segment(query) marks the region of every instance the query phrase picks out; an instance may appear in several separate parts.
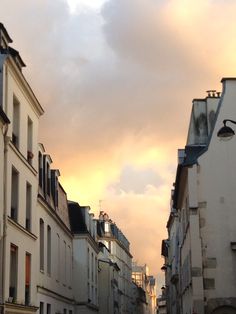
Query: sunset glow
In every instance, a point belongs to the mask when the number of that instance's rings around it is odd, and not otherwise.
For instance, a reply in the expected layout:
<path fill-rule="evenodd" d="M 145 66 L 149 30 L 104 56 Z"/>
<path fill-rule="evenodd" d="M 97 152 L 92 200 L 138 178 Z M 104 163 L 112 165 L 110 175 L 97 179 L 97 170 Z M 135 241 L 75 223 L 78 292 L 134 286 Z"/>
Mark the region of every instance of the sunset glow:
<path fill-rule="evenodd" d="M 166 237 L 166 222 L 168 218 L 170 192 L 174 181 L 177 161 L 177 149 L 185 146 L 192 99 L 204 97 L 207 89 L 221 89 L 220 80 L 223 76 L 235 76 L 236 64 L 234 53 L 236 45 L 236 25 L 235 14 L 236 6 L 235 2 L 180 0 L 161 1 L 133 0 L 87 0 L 49 1 L 32 1 L 2 0 L 1 20 L 7 27 L 23 59 L 28 66 L 24 72 L 45 111 L 41 120 L 40 139 L 53 159 L 53 167 L 61 170 L 61 182 L 69 198 L 78 202 L 82 205 L 90 205 L 92 212 L 99 214 L 99 200 L 103 200 L 102 207 L 124 232 L 131 243 L 132 255 L 142 264 L 147 263 L 150 267 L 150 271 L 158 277 L 158 284 L 161 285 L 163 278 L 160 268 L 163 262 L 160 253 L 161 240 Z"/>

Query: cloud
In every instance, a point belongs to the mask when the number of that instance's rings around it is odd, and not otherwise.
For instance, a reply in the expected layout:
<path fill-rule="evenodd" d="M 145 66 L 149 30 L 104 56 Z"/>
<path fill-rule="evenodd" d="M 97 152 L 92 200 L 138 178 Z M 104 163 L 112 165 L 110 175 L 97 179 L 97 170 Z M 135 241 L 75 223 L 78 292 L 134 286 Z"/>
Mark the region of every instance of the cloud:
<path fill-rule="evenodd" d="M 133 192 L 136 194 L 144 194 L 150 186 L 159 186 L 164 183 L 163 182 L 160 177 L 156 172 L 149 168 L 145 169 L 134 169 L 132 165 L 128 165 L 123 168 L 121 173 L 120 176 L 119 182 L 113 184 L 107 189 L 111 189 L 120 195 L 121 191 L 128 192 Z"/>
<path fill-rule="evenodd" d="M 40 123 L 40 139 L 54 160 L 54 167 L 60 168 L 62 175 L 62 182 L 70 198 L 92 206 L 97 212 L 99 199 L 103 199 L 109 214 L 129 237 L 134 255 L 141 261 L 151 265 L 151 272 L 158 273 L 161 263 L 159 246 L 161 239 L 166 236 L 165 225 L 169 208 L 169 191 L 175 177 L 176 157 L 176 149 L 185 145 L 185 141 L 192 98 L 204 96 L 204 91 L 211 88 L 219 88 L 219 80 L 224 76 L 234 75 L 236 68 L 234 53 L 236 46 L 236 24 L 234 14 L 236 5 L 233 1 L 187 0 L 107 0 L 101 10 L 88 9 L 75 11 L 72 15 L 66 2 L 61 0 L 54 1 L 38 0 L 2 0 L 0 16 L 14 42 L 14 47 L 19 50 L 28 67 L 23 71 L 45 110 L 45 114 Z M 117 194 L 112 187 L 123 192 Z M 147 236 L 145 241 L 140 230 Z"/>
<path fill-rule="evenodd" d="M 168 185 L 163 185 L 157 188 L 152 187 L 144 193 L 136 194 L 132 192 L 127 193 L 123 191 L 122 195 L 113 194 L 109 193 L 106 198 L 102 202 L 102 208 L 110 214 L 110 218 L 117 223 L 118 227 L 122 230 L 129 240 L 131 245 L 131 252 L 134 256 L 134 260 L 136 260 L 141 264 L 148 263 L 151 271 L 152 272 L 156 270 L 155 274 L 159 271 L 163 263 L 162 259 L 160 258 L 161 246 L 161 239 L 166 235 L 165 228 L 168 215 L 168 210 L 166 207 L 166 198 L 168 198 L 170 193 Z"/>

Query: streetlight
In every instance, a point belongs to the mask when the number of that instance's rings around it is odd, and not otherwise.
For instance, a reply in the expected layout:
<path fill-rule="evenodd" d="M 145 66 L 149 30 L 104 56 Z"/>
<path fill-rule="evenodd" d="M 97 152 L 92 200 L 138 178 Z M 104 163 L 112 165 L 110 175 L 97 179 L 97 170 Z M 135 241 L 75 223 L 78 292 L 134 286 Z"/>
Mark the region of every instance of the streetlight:
<path fill-rule="evenodd" d="M 218 131 L 217 136 L 221 139 L 231 139 L 235 134 L 234 130 L 228 126 L 226 126 L 227 121 L 228 122 L 232 122 L 230 123 L 236 124 L 236 121 L 230 119 L 227 119 L 223 120 L 223 122 L 224 126 Z"/>

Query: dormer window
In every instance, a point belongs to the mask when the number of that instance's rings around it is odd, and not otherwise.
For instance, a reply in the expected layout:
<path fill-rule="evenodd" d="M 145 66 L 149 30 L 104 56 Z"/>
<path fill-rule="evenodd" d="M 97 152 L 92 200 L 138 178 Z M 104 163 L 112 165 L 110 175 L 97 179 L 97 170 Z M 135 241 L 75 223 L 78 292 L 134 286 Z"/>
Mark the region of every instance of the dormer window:
<path fill-rule="evenodd" d="M 58 178 L 60 175 L 60 174 L 59 170 L 51 170 L 51 192 L 55 207 L 58 207 Z"/>
<path fill-rule="evenodd" d="M 43 159 L 42 154 L 43 153 L 39 152 L 38 157 L 38 171 L 39 185 L 42 189 L 43 187 Z"/>
<path fill-rule="evenodd" d="M 50 165 L 52 161 L 49 155 L 45 154 L 43 156 L 43 185 L 44 197 L 46 198 L 51 196 L 51 174 Z"/>
<path fill-rule="evenodd" d="M 105 222 L 104 227 L 105 234 L 106 232 L 107 234 L 110 230 L 109 229 L 109 222 Z"/>
<path fill-rule="evenodd" d="M 51 188 L 50 184 L 51 180 L 50 173 L 50 166 L 48 162 L 46 166 L 46 171 L 47 185 L 47 195 L 50 196 L 51 192 Z"/>

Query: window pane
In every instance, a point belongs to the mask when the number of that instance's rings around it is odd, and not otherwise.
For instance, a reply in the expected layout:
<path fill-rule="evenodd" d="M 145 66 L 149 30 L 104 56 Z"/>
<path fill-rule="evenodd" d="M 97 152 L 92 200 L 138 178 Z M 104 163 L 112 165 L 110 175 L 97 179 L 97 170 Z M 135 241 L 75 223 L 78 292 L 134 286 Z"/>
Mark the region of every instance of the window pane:
<path fill-rule="evenodd" d="M 25 275 L 25 304 L 28 305 L 30 304 L 30 289 L 31 273 L 31 255 L 28 253 L 26 253 Z"/>
<path fill-rule="evenodd" d="M 14 300 L 16 300 L 17 294 L 17 277 L 18 269 L 17 265 L 18 261 L 17 262 L 18 254 L 18 249 L 15 245 L 11 244 L 10 249 L 10 280 L 9 293 L 9 297 L 12 298 L 12 302 Z"/>
<path fill-rule="evenodd" d="M 27 181 L 26 186 L 26 223 L 25 228 L 29 231 L 31 231 L 31 204 L 32 194 L 31 196 L 32 192 L 32 187 Z"/>
<path fill-rule="evenodd" d="M 42 219 L 40 219 L 40 270 L 44 270 L 44 223 Z"/>
<path fill-rule="evenodd" d="M 13 166 L 12 169 L 12 174 L 11 191 L 11 211 L 10 216 L 13 220 L 17 221 L 18 211 L 18 198 L 19 180 L 19 174 L 15 168 Z"/>

